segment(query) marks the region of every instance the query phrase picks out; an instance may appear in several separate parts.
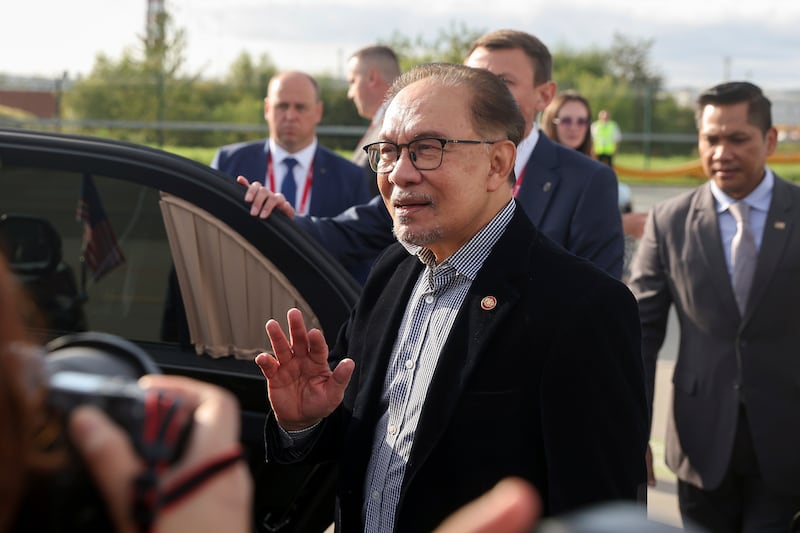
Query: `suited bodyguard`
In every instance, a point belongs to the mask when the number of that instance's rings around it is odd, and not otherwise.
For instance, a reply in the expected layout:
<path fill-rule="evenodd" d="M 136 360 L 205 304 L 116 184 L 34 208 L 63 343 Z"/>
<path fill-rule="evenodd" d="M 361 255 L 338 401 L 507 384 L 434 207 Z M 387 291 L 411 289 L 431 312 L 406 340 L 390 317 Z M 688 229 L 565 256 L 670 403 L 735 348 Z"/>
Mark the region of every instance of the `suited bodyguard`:
<path fill-rule="evenodd" d="M 264 114 L 271 134 L 268 139 L 222 146 L 215 154 L 211 166 L 222 171 L 233 180 L 242 175 L 253 181 L 261 183 L 273 192 L 282 194 L 298 213 L 319 216 L 333 216 L 353 205 L 367 202 L 370 197 L 361 168 L 319 144 L 316 135 L 316 127 L 322 118 L 323 108 L 316 79 L 302 72 L 290 71 L 277 74 L 270 80 L 264 103 Z"/>
<path fill-rule="evenodd" d="M 347 76 L 348 86 L 347 97 L 352 100 L 360 116 L 369 120 L 367 129 L 354 148 L 351 161 L 362 168 L 371 196 L 379 195 L 376 173 L 371 169 L 366 153 L 362 148 L 367 144 L 377 141 L 385 109 L 384 98 L 391 84 L 400 74 L 400 64 L 397 56 L 391 48 L 383 45 L 374 45 L 359 49 L 350 56 L 347 66 Z"/>
<path fill-rule="evenodd" d="M 520 476 L 533 483 L 541 495 L 546 516 L 605 500 L 635 500 L 638 485 L 644 481 L 647 415 L 635 300 L 627 288 L 586 261 L 567 252 L 537 230 L 512 195 L 516 147 L 524 131 L 524 121 L 506 85 L 488 71 L 459 65 L 428 64 L 411 69 L 393 85 L 379 141 L 368 150 L 398 240 L 377 259 L 356 306 L 330 354 L 320 331 L 307 331 L 299 311 L 289 310 L 289 337 L 273 319 L 266 326 L 275 355 L 263 353 L 255 359 L 267 379 L 271 409 L 265 430 L 268 461 L 282 462 L 335 460 L 339 463 L 337 531 L 430 531 L 450 513 L 482 494 L 506 476 Z"/>
<path fill-rule="evenodd" d="M 778 177 L 765 163 L 777 145 L 777 132 L 772 125 L 770 103 L 758 87 L 748 82 L 730 82 L 715 86 L 698 96 L 696 111 L 699 151 L 708 183 L 662 203 L 651 209 L 632 269 L 630 285 L 638 300 L 642 330 L 642 349 L 651 402 L 657 354 L 663 342 L 669 309 L 674 305 L 681 327 L 680 346 L 673 376 L 673 400 L 666 436 L 666 464 L 679 476 L 678 496 L 682 515 L 712 531 L 787 531 L 792 517 L 800 508 L 800 188 Z"/>

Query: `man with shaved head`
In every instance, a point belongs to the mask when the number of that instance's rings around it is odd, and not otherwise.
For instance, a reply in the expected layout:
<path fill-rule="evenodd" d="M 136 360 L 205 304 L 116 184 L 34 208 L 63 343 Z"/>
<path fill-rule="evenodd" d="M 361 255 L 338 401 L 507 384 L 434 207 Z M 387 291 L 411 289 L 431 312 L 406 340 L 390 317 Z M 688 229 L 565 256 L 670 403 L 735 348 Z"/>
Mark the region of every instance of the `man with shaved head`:
<path fill-rule="evenodd" d="M 316 127 L 322 119 L 323 107 L 316 81 L 306 73 L 295 71 L 278 73 L 269 82 L 267 95 L 264 101 L 264 115 L 269 127 L 269 139 L 224 146 L 218 150 L 211 164 L 235 180 L 238 175 L 245 175 L 255 182 L 262 184 L 290 204 L 297 213 L 319 216 L 332 216 L 351 206 L 369 200 L 369 194 L 360 168 L 333 152 L 319 145 L 316 135 Z"/>
<path fill-rule="evenodd" d="M 348 86 L 347 97 L 353 101 L 360 116 L 370 120 L 370 124 L 354 150 L 352 161 L 364 169 L 365 177 L 372 196 L 379 194 L 375 172 L 371 168 L 362 146 L 377 140 L 385 109 L 384 98 L 391 84 L 400 74 L 400 65 L 396 54 L 391 48 L 381 45 L 375 45 L 363 48 L 355 52 L 349 59 L 347 76 Z"/>

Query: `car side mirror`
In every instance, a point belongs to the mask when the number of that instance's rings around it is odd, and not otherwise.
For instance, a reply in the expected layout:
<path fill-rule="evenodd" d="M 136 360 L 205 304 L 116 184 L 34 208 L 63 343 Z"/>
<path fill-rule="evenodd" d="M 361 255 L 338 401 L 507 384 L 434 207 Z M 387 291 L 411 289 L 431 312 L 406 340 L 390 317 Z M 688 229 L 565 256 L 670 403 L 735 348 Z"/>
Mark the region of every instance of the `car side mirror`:
<path fill-rule="evenodd" d="M 0 250 L 6 257 L 12 270 L 19 275 L 47 275 L 55 271 L 62 259 L 62 243 L 60 235 L 50 222 L 42 218 L 24 215 L 4 214 L 0 216 Z"/>

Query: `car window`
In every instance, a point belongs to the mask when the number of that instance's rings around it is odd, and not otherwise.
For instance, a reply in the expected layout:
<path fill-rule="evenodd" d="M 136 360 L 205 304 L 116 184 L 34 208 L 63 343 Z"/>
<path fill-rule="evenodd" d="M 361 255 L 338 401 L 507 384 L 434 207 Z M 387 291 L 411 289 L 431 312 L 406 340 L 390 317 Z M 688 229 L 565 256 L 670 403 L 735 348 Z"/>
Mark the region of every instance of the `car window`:
<path fill-rule="evenodd" d="M 108 332 L 136 341 L 161 341 L 172 260 L 166 234 L 159 207 L 159 190 L 98 175 L 88 176 L 94 186 L 120 253 L 125 258 L 121 262 L 108 259 L 109 254 L 116 253 L 113 242 L 108 242 L 109 234 L 95 228 L 96 267 L 105 261 L 111 268 L 98 279 L 81 256 L 86 225 L 78 219 L 82 187 L 86 183 L 87 175 L 46 168 L 6 166 L 0 169 L 0 215 L 23 215 L 44 220 L 50 223 L 60 237 L 62 265 L 56 279 L 45 280 L 35 274 L 23 276 L 24 285 L 35 291 L 37 285 L 47 284 L 47 296 L 59 302 L 60 308 L 74 315 L 82 311 L 85 316 L 84 328 Z M 69 317 L 54 317 L 49 310 L 44 314 L 55 335 L 81 328 L 79 320 L 71 322 Z M 174 331 L 171 341 L 177 341 Z"/>

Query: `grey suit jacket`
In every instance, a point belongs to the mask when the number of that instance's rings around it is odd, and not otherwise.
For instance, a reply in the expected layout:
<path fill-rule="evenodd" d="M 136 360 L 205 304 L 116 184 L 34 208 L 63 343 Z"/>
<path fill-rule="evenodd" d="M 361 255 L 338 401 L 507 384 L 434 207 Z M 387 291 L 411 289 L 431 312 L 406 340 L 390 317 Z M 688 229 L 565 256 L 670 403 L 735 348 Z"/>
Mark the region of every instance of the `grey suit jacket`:
<path fill-rule="evenodd" d="M 707 489 L 718 487 L 730 461 L 740 404 L 746 409 L 757 459 L 766 483 L 774 489 L 797 493 L 800 489 L 800 310 L 800 188 L 776 177 L 748 305 L 740 317 L 726 265 L 714 202 L 709 183 L 660 204 L 651 210 L 632 269 L 631 287 L 639 302 L 644 362 L 651 403 L 657 355 L 664 338 L 669 307 L 675 305 L 681 327 L 680 346 L 673 376 L 673 402 L 666 440 L 667 464 L 681 479 Z"/>
<path fill-rule="evenodd" d="M 366 184 L 372 198 L 380 193 L 377 184 L 377 175 L 370 167 L 366 153 L 362 148 L 366 145 L 378 141 L 382 123 L 381 120 L 370 124 L 362 137 L 354 148 L 351 160 L 352 162 L 362 168 Z"/>

